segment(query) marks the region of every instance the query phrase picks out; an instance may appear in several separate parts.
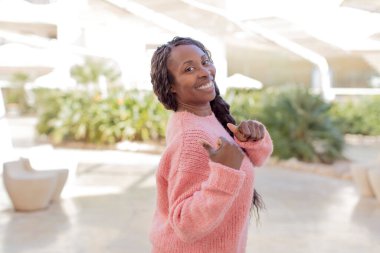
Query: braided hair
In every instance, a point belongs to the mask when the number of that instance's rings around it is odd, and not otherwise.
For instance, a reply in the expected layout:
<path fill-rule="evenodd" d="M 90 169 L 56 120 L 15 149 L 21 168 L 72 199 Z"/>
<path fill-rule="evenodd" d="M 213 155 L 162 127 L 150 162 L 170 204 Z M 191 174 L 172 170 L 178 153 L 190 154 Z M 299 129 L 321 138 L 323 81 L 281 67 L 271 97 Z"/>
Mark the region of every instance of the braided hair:
<path fill-rule="evenodd" d="M 171 52 L 172 48 L 182 45 L 195 45 L 205 53 L 212 63 L 211 54 L 202 43 L 191 38 L 181 37 L 174 37 L 171 41 L 158 47 L 154 53 L 151 60 L 151 82 L 153 86 L 153 90 L 160 102 L 169 110 L 177 111 L 178 105 L 175 96 L 171 91 L 171 84 L 173 83 L 174 79 L 167 66 L 167 62 Z M 216 94 L 215 98 L 210 103 L 212 111 L 218 120 L 228 133 L 233 137 L 233 133 L 227 128 L 227 123 L 237 124 L 235 120 L 230 113 L 230 106 L 220 95 L 220 91 L 215 83 Z M 254 209 L 256 214 L 259 215 L 259 209 L 264 208 L 263 200 L 256 190 L 254 190 L 251 209 Z"/>

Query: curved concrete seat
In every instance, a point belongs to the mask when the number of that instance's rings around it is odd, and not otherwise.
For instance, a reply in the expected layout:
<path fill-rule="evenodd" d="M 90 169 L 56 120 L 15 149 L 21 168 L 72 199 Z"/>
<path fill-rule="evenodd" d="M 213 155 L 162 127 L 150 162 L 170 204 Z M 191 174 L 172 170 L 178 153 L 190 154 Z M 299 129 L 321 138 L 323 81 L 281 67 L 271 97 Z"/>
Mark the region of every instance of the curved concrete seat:
<path fill-rule="evenodd" d="M 354 164 L 352 165 L 351 166 L 351 172 L 353 181 L 359 193 L 362 197 L 374 197 L 374 192 L 371 183 L 370 183 L 368 171 L 369 171 L 369 167 L 368 165 L 358 164 Z"/>
<path fill-rule="evenodd" d="M 68 176 L 68 169 L 50 170 L 39 171 L 33 169 L 30 165 L 29 160 L 25 159 L 20 159 L 20 160 L 3 163 L 3 178 L 5 187 L 16 211 L 32 211 L 47 208 L 51 201 L 60 199 L 60 195 Z"/>
<path fill-rule="evenodd" d="M 371 184 L 371 186 L 378 201 L 380 201 L 380 166 L 378 168 L 369 170 L 369 180 Z"/>
<path fill-rule="evenodd" d="M 54 194 L 53 195 L 52 200 L 55 201 L 59 201 L 61 194 L 62 191 L 68 178 L 68 176 L 69 170 L 67 169 L 62 168 L 47 170 L 34 170 L 28 158 L 20 158 L 21 162 L 22 162 L 25 169 L 25 170 L 37 173 L 44 174 L 48 174 L 46 175 L 52 174 L 56 176 L 57 177 L 57 181 Z"/>

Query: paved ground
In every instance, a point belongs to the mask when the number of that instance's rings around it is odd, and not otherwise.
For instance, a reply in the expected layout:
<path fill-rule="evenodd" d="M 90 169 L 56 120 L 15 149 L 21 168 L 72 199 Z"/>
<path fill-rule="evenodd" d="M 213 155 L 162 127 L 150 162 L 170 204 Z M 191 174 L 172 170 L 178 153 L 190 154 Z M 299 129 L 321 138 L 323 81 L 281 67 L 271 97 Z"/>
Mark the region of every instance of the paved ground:
<path fill-rule="evenodd" d="M 13 141 L 16 154 L 32 157 L 33 164 L 40 167 L 65 166 L 71 169 L 71 177 L 64 190 L 62 202 L 54 204 L 45 210 L 29 213 L 14 212 L 2 185 L 0 183 L 0 253 L 49 253 L 53 252 L 132 253 L 149 252 L 150 247 L 147 236 L 155 202 L 155 189 L 154 174 L 160 155 L 118 151 L 85 150 L 67 149 L 52 149 L 45 145 L 35 146 L 30 125 L 33 121 L 23 121 L 11 120 Z M 263 195 L 267 208 L 261 215 L 260 225 L 256 225 L 253 218 L 250 226 L 247 252 L 273 253 L 282 252 L 303 253 L 326 252 L 343 253 L 380 252 L 380 203 L 374 199 L 364 199 L 359 197 L 350 181 L 323 177 L 316 175 L 286 170 L 274 167 L 264 167 L 259 170 L 257 175 L 257 189 Z M 345 151 L 360 161 L 365 154 L 367 160 L 379 155 L 379 149 L 368 144 L 360 149 L 351 146 Z"/>

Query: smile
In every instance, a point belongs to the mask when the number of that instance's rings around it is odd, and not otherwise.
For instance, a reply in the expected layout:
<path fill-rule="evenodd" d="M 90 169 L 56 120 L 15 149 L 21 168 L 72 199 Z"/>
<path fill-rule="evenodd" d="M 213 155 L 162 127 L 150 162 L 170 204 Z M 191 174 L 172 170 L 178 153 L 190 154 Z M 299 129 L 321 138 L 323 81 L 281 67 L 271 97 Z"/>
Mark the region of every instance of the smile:
<path fill-rule="evenodd" d="M 208 89 L 214 86 L 213 82 L 211 81 L 209 82 L 204 84 L 196 88 L 199 89 Z"/>

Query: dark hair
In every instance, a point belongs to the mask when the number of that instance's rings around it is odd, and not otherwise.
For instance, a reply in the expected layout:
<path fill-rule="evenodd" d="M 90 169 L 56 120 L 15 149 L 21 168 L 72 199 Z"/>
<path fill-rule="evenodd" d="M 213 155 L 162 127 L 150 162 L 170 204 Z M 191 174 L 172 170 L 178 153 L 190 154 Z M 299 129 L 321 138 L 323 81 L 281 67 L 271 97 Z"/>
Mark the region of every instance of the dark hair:
<path fill-rule="evenodd" d="M 191 38 L 175 37 L 172 40 L 158 47 L 154 53 L 151 60 L 151 80 L 154 92 L 158 98 L 160 102 L 164 105 L 166 109 L 177 111 L 178 105 L 174 95 L 171 91 L 171 85 L 174 80 L 174 78 L 167 68 L 167 62 L 171 52 L 172 48 L 182 45 L 195 45 L 205 53 L 212 62 L 211 54 L 202 43 Z M 216 93 L 216 97 L 210 103 L 212 111 L 218 120 L 231 136 L 234 134 L 227 128 L 227 123 L 237 124 L 235 120 L 230 113 L 230 106 L 220 95 L 217 85 L 215 83 Z M 251 208 L 255 209 L 257 215 L 259 215 L 258 211 L 264 207 L 264 205 L 261 197 L 256 190 L 254 190 L 252 204 Z"/>

